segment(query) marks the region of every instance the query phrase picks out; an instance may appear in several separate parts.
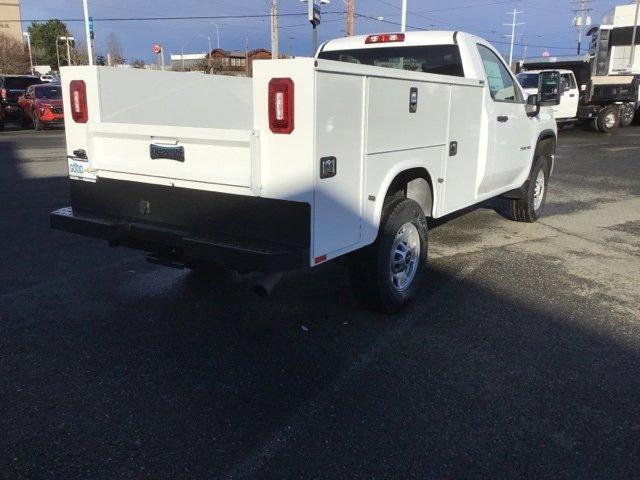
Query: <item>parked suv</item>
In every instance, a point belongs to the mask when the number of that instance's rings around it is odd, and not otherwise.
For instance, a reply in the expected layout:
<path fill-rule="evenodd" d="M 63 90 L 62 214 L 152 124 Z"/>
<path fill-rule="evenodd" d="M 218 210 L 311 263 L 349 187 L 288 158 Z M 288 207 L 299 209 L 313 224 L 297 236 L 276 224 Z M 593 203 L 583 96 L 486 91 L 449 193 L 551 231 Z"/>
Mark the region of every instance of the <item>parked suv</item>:
<path fill-rule="evenodd" d="M 33 85 L 27 88 L 26 92 L 18 100 L 21 110 L 21 126 L 26 127 L 31 123 L 36 131 L 42 130 L 47 126 L 52 125 L 63 124 L 64 117 L 63 110 L 61 86 L 58 84 L 46 83 L 42 85 Z"/>
<path fill-rule="evenodd" d="M 13 118 L 18 118 L 20 110 L 18 100 L 23 94 L 29 86 L 43 83 L 38 76 L 10 75 L 0 75 L 0 103 L 6 119 Z"/>

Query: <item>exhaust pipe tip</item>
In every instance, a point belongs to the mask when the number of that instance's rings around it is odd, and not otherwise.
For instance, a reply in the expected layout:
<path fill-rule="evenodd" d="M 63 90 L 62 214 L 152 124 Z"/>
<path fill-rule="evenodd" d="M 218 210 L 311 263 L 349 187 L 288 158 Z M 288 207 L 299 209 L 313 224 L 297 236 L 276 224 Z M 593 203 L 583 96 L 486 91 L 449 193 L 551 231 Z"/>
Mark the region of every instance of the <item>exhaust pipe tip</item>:
<path fill-rule="evenodd" d="M 278 284 L 282 277 L 282 273 L 280 272 L 270 274 L 261 276 L 256 282 L 253 287 L 253 290 L 256 295 L 263 297 L 269 295 Z"/>

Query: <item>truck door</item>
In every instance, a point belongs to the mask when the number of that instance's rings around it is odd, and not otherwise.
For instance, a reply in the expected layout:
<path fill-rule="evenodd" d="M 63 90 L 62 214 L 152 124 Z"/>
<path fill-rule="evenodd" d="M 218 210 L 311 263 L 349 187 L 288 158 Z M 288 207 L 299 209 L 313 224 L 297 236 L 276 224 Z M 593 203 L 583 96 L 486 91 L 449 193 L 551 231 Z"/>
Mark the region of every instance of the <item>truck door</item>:
<path fill-rule="evenodd" d="M 485 95 L 488 135 L 487 168 L 479 189 L 480 194 L 502 189 L 513 184 L 520 177 L 524 170 L 530 168 L 530 161 L 532 153 L 531 122 L 526 113 L 523 95 L 516 81 L 498 55 L 486 46 L 478 44 L 479 51 L 485 71 L 488 87 L 488 91 Z"/>
<path fill-rule="evenodd" d="M 562 88 L 560 104 L 554 108 L 555 119 L 567 119 L 576 117 L 578 105 L 579 95 L 577 84 L 573 73 L 561 73 L 561 84 Z"/>

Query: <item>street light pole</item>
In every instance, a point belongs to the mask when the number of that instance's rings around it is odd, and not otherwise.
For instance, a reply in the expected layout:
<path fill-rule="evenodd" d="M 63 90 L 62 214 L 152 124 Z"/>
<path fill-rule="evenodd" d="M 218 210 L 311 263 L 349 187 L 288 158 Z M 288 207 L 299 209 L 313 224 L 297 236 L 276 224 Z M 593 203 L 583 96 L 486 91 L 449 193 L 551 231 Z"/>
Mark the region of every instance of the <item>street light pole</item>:
<path fill-rule="evenodd" d="M 401 25 L 401 32 L 406 32 L 406 28 L 407 8 L 407 0 L 402 0 L 402 4 Z"/>
<path fill-rule="evenodd" d="M 93 61 L 92 44 L 90 30 L 88 8 L 88 4 L 87 0 L 83 0 L 84 20 L 85 26 L 85 30 L 87 46 L 88 61 L 90 66 L 93 66 L 94 62 Z"/>
<path fill-rule="evenodd" d="M 58 40 L 66 41 L 67 51 L 67 65 L 70 66 L 71 64 L 70 42 L 70 41 L 74 41 L 76 39 L 73 37 L 66 36 L 62 36 L 58 38 L 60 39 Z"/>
<path fill-rule="evenodd" d="M 219 31 L 219 27 L 216 22 L 211 22 L 216 28 L 217 50 L 218 49 L 220 49 L 220 40 Z"/>
<path fill-rule="evenodd" d="M 279 59 L 279 33 L 278 10 L 278 0 L 271 0 L 271 8 L 270 12 L 271 22 L 271 43 L 272 59 Z"/>
<path fill-rule="evenodd" d="M 640 0 L 636 0 L 636 6 L 635 13 L 634 26 L 632 35 L 630 55 L 629 62 L 629 70 L 633 70 L 635 59 L 635 50 L 636 34 L 637 32 L 640 9 Z"/>
<path fill-rule="evenodd" d="M 59 42 L 58 44 L 59 39 L 57 36 L 55 41 L 56 47 L 57 65 L 59 71 L 60 67 L 60 63 L 59 46 Z"/>
<path fill-rule="evenodd" d="M 34 69 L 32 51 L 31 45 L 30 34 L 29 32 L 23 32 L 23 37 L 24 35 L 27 39 L 29 56 L 30 60 L 30 69 L 32 76 L 34 73 Z"/>

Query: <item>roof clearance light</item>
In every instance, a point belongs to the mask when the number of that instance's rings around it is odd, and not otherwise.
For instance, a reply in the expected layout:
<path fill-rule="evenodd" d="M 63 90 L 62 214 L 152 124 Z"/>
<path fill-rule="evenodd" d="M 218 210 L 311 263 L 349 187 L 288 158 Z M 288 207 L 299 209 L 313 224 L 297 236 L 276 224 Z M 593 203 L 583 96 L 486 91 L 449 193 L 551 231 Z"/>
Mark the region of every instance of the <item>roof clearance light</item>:
<path fill-rule="evenodd" d="M 397 42 L 403 42 L 405 39 L 405 33 L 393 33 L 391 34 L 385 34 L 371 35 L 366 38 L 365 44 L 388 43 Z"/>

